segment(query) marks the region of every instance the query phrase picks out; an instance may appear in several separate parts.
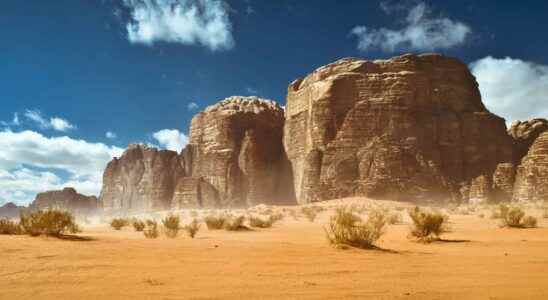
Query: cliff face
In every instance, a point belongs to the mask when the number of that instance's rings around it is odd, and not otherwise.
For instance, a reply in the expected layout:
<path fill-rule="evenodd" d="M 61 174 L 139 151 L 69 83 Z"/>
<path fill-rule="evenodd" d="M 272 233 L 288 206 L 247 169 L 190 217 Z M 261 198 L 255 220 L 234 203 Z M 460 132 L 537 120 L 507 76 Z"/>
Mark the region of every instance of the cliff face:
<path fill-rule="evenodd" d="M 76 215 L 89 215 L 97 212 L 99 207 L 97 197 L 93 196 L 87 196 L 77 193 L 75 189 L 69 187 L 58 191 L 50 191 L 37 194 L 36 198 L 29 206 L 30 211 L 49 209 L 55 209 L 66 210 Z"/>
<path fill-rule="evenodd" d="M 103 178 L 103 186 L 100 197 L 104 211 L 108 213 L 117 212 L 163 210 L 170 208 L 173 195 L 178 179 L 185 176 L 184 163 L 175 151 L 159 150 L 140 145 L 130 145 L 120 158 L 112 160 L 106 167 Z"/>
<path fill-rule="evenodd" d="M 201 178 L 205 184 L 200 186 L 203 193 L 204 188 L 209 189 L 208 196 L 201 197 L 209 202 L 217 201 L 218 205 L 225 207 L 234 207 L 252 205 L 260 203 L 287 203 L 293 200 L 291 173 L 282 143 L 284 112 L 282 108 L 274 102 L 254 97 L 230 97 L 208 108 L 194 117 L 191 123 L 190 132 L 190 145 L 182 152 L 184 157 L 191 162 L 188 167 L 188 174 L 194 178 Z"/>
<path fill-rule="evenodd" d="M 507 135 L 504 120 L 488 112 L 482 103 L 476 81 L 465 65 L 457 60 L 433 54 L 421 55 L 405 55 L 387 60 L 369 61 L 357 59 L 343 59 L 318 69 L 303 79 L 295 80 L 288 89 L 284 144 L 293 168 L 295 192 L 300 203 L 332 198 L 358 195 L 399 200 L 462 198 L 467 201 L 472 191 L 473 195 L 490 194 L 492 176 L 500 163 L 512 163 L 512 139 Z M 480 186 L 488 186 L 484 192 Z"/>
<path fill-rule="evenodd" d="M 517 169 L 516 179 L 515 183 L 513 199 L 516 201 L 545 201 L 548 197 L 548 131 L 544 131 L 538 135 Z"/>

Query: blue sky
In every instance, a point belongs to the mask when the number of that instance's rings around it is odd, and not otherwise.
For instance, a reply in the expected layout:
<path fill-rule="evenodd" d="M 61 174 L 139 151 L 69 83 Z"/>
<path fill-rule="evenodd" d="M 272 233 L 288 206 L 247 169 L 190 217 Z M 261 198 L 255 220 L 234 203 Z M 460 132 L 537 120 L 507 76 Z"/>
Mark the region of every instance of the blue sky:
<path fill-rule="evenodd" d="M 284 103 L 287 86 L 291 81 L 341 57 L 385 58 L 409 52 L 439 52 L 459 58 L 469 65 L 478 79 L 481 91 L 488 108 L 510 120 L 548 116 L 548 38 L 548 1 L 354 1 L 234 0 L 55 0 L 1 0 L 0 5 L 0 56 L 3 62 L 0 72 L 0 203 L 10 201 L 27 204 L 38 191 L 72 185 L 84 193 L 97 194 L 100 188 L 102 168 L 111 157 L 118 155 L 128 143 L 141 142 L 178 150 L 184 145 L 190 119 L 198 111 L 230 95 L 255 95 Z"/>

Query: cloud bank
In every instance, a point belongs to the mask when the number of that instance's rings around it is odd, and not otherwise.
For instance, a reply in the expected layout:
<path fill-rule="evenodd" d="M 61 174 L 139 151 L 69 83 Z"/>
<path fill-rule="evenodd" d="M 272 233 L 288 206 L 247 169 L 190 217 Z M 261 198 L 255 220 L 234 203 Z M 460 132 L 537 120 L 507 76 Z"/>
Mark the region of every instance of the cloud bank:
<path fill-rule="evenodd" d="M 157 140 L 161 147 L 170 150 L 180 152 L 188 143 L 188 138 L 185 134 L 180 132 L 176 129 L 163 129 L 152 134 L 153 138 Z"/>
<path fill-rule="evenodd" d="M 483 101 L 489 110 L 505 118 L 508 123 L 517 120 L 526 120 L 537 117 L 548 118 L 548 70 L 548 66 L 525 61 L 508 57 L 504 58 L 494 58 L 489 56 L 478 60 L 470 64 L 470 68 L 478 82 Z"/>
<path fill-rule="evenodd" d="M 123 4 L 130 10 L 130 21 L 126 26 L 129 42 L 150 45 L 159 42 L 179 43 L 186 45 L 202 45 L 214 51 L 231 49 L 234 45 L 234 40 L 232 34 L 232 25 L 229 18 L 228 6 L 223 0 L 123 0 Z"/>
<path fill-rule="evenodd" d="M 388 2 L 381 2 L 381 9 L 389 15 L 399 11 L 408 11 L 402 28 L 398 29 L 380 28 L 372 28 L 362 25 L 354 27 L 351 31 L 351 35 L 357 37 L 358 45 L 358 50 L 365 51 L 379 49 L 385 52 L 391 52 L 413 50 L 423 51 L 425 50 L 446 49 L 458 46 L 464 43 L 467 37 L 471 32 L 471 28 L 467 25 L 461 22 L 441 17 L 435 17 L 432 12 L 426 4 L 422 2 L 418 2 L 412 7 L 400 4 L 393 5 Z"/>

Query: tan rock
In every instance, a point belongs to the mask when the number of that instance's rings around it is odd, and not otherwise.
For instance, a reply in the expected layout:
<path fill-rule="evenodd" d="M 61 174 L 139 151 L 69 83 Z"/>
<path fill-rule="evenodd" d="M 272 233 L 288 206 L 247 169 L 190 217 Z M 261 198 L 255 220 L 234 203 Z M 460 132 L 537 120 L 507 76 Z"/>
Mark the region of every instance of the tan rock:
<path fill-rule="evenodd" d="M 96 213 L 99 207 L 99 203 L 96 196 L 87 196 L 80 194 L 73 188 L 67 187 L 62 190 L 56 191 L 48 191 L 37 194 L 36 198 L 29 206 L 29 210 L 34 211 L 38 210 L 53 209 L 65 210 L 77 215 L 90 215 Z"/>
<path fill-rule="evenodd" d="M 543 131 L 534 141 L 527 154 L 523 159 L 520 166 L 517 168 L 517 172 L 513 197 L 514 201 L 545 201 L 548 197 L 548 131 Z"/>
<path fill-rule="evenodd" d="M 465 65 L 457 60 L 434 54 L 405 55 L 386 60 L 369 61 L 352 58 L 343 59 L 318 69 L 303 79 L 296 80 L 288 88 L 284 142 L 293 169 L 295 192 L 300 203 L 339 197 L 360 195 L 398 200 L 428 199 L 432 200 L 461 198 L 460 188 L 482 175 L 490 178 L 499 163 L 512 162 L 512 140 L 507 134 L 504 120 L 488 112 L 483 105 L 476 81 Z"/>

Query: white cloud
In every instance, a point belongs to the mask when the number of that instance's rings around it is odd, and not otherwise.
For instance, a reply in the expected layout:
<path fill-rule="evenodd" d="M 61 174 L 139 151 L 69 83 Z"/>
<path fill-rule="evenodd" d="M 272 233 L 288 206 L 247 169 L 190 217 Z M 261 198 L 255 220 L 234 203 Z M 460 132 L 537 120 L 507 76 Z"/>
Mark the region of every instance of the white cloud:
<path fill-rule="evenodd" d="M 82 193 L 98 195 L 100 191 L 102 182 L 102 174 L 107 163 L 114 157 L 119 157 L 124 149 L 99 143 L 92 143 L 82 140 L 73 139 L 69 137 L 47 137 L 39 133 L 32 131 L 13 132 L 9 130 L 2 130 L 0 134 L 0 198 L 6 201 L 15 201 L 21 204 L 31 202 L 37 192 L 54 189 L 60 189 L 67 186 L 72 186 Z"/>
<path fill-rule="evenodd" d="M 198 109 L 199 107 L 199 105 L 195 102 L 190 102 L 189 104 L 188 102 L 187 109 L 189 111 L 193 111 Z"/>
<path fill-rule="evenodd" d="M 232 25 L 229 18 L 228 6 L 223 0 L 123 0 L 123 4 L 130 10 L 131 20 L 126 26 L 129 42 L 151 45 L 159 41 L 191 45 L 199 44 L 213 50 L 222 50 L 231 49 L 234 45 L 232 33 Z"/>
<path fill-rule="evenodd" d="M 176 129 L 164 129 L 153 133 L 153 138 L 157 140 L 160 145 L 161 146 L 166 149 L 175 151 L 180 152 L 188 142 L 188 138 L 185 134 L 180 132 Z"/>
<path fill-rule="evenodd" d="M 410 8 L 400 4 L 392 6 L 386 2 L 382 2 L 381 7 L 384 12 L 388 14 L 403 10 L 409 10 L 404 21 L 404 27 L 399 29 L 380 28 L 376 29 L 365 26 L 356 26 L 351 30 L 351 34 L 356 36 L 358 40 L 358 49 L 364 51 L 375 49 L 379 49 L 386 52 L 393 52 L 401 50 L 422 50 L 448 49 L 463 44 L 468 36 L 471 32 L 471 28 L 467 25 L 461 22 L 452 20 L 448 18 L 434 17 L 431 11 L 425 3 L 421 2 L 417 2 L 414 6 Z"/>
<path fill-rule="evenodd" d="M 245 89 L 247 94 L 254 95 L 256 95 L 260 92 L 256 89 L 251 87 L 246 87 L 246 89 Z"/>
<path fill-rule="evenodd" d="M 50 121 L 51 127 L 55 130 L 64 132 L 68 130 L 76 128 L 75 127 L 75 126 L 71 124 L 66 120 L 58 117 L 54 117 L 50 119 Z"/>
<path fill-rule="evenodd" d="M 111 131 L 107 131 L 105 134 L 105 137 L 109 139 L 115 139 L 117 138 L 117 134 Z"/>
<path fill-rule="evenodd" d="M 42 115 L 42 113 L 38 110 L 25 110 L 24 116 L 29 120 L 35 123 L 42 129 L 53 129 L 57 131 L 65 132 L 72 129 L 77 127 L 64 119 L 59 117 L 52 117 L 48 119 Z M 19 124 L 18 114 L 17 117 L 17 121 Z"/>
<path fill-rule="evenodd" d="M 15 126 L 19 126 L 20 125 L 20 121 L 18 113 L 16 111 L 13 116 L 12 121 L 0 121 L 0 125 L 4 126 L 5 127 Z"/>
<path fill-rule="evenodd" d="M 478 60 L 470 64 L 471 71 L 477 79 L 482 96 L 483 101 L 488 109 L 494 113 L 504 117 L 508 123 L 517 120 L 526 120 L 537 117 L 548 118 L 548 66 L 525 61 L 508 57 L 499 59 L 489 56 Z"/>

